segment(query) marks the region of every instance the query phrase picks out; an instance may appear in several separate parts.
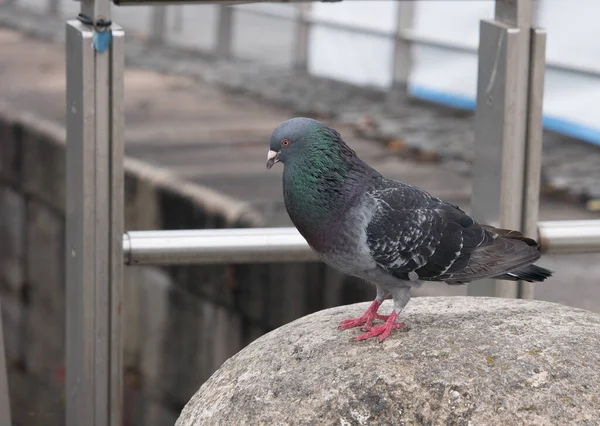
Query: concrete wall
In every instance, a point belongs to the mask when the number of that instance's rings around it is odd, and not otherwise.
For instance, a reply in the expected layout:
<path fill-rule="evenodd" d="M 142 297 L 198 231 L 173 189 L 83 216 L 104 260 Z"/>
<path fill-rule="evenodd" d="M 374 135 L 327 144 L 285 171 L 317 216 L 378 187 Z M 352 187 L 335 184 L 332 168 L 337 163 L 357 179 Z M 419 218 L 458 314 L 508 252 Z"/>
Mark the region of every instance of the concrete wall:
<path fill-rule="evenodd" d="M 373 296 L 367 286 L 337 274 L 323 264 L 305 264 L 195 266 L 185 267 L 126 267 L 125 296 L 125 425 L 158 425 L 173 424 L 183 406 L 204 381 L 229 357 L 253 340 L 268 331 L 301 316 L 329 306 L 369 299 Z M 12 411 L 16 425 L 64 425 L 65 284 L 64 247 L 65 212 L 65 128 L 27 115 L 16 115 L 0 105 L 0 294 L 8 361 Z M 245 227 L 260 224 L 260 217 L 241 204 L 206 189 L 177 181 L 147 165 L 126 159 L 126 229 L 160 229 Z"/>

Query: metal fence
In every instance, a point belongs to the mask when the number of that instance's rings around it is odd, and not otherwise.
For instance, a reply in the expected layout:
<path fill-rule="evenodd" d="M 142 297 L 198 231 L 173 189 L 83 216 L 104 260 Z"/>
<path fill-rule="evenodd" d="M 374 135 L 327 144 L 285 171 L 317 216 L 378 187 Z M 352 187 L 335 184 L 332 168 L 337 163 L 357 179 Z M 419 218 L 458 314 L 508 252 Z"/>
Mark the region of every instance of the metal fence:
<path fill-rule="evenodd" d="M 67 209 L 66 249 L 67 345 L 66 420 L 68 425 L 115 426 L 121 424 L 122 404 L 122 337 L 121 316 L 123 264 L 143 264 L 267 262 L 317 260 L 301 236 L 292 228 L 128 232 L 124 231 L 123 118 L 124 35 L 122 27 L 110 22 L 109 0 L 81 0 L 81 16 L 67 22 Z M 537 222 L 540 173 L 543 83 L 545 59 L 545 31 L 531 28 L 533 0 L 496 0 L 496 20 L 480 22 L 479 77 L 476 120 L 476 158 L 474 164 L 473 214 L 478 220 L 524 231 L 527 235 L 540 239 L 542 251 L 555 253 L 600 251 L 600 221 Z M 533 298 L 533 288 L 528 285 L 492 281 L 478 288 L 487 295 Z M 3 345 L 0 332 L 0 425 L 10 425 Z M 228 23 L 227 8 L 221 6 L 221 22 Z M 305 22 L 300 20 L 299 33 L 306 33 Z M 162 21 L 158 18 L 152 22 L 158 30 Z M 227 43 L 223 41 L 223 52 L 228 53 Z"/>
<path fill-rule="evenodd" d="M 132 26 L 134 18 L 136 30 L 146 37 L 149 42 L 173 46 L 182 45 L 177 36 L 183 32 L 185 26 L 184 11 L 176 5 L 184 4 L 205 5 L 215 9 L 200 11 L 214 15 L 215 19 L 199 22 L 195 25 L 209 27 L 203 40 L 191 40 L 185 45 L 194 49 L 210 51 L 222 57 L 236 56 L 235 43 L 241 37 L 236 35 L 244 32 L 245 26 L 240 18 L 246 16 L 254 16 L 278 21 L 292 32 L 289 46 L 290 56 L 289 65 L 302 69 L 307 69 L 310 31 L 315 27 L 324 28 L 371 36 L 388 40 L 393 40 L 396 46 L 396 59 L 393 63 L 392 73 L 396 82 L 405 82 L 411 70 L 410 53 L 410 45 L 430 46 L 460 52 L 477 53 L 477 48 L 469 43 L 416 33 L 412 29 L 415 12 L 415 3 L 408 1 L 400 1 L 396 18 L 397 28 L 393 32 L 330 21 L 312 15 L 310 0 L 290 1 L 283 0 L 245 1 L 179 0 L 175 1 L 155 0 L 117 0 L 113 3 L 122 6 L 117 12 L 121 12 L 133 8 L 139 11 L 139 6 L 148 7 L 144 16 L 117 13 L 121 20 L 126 20 Z M 23 6 L 41 13 L 57 16 L 68 16 L 72 9 L 71 5 L 78 2 L 71 0 L 11 0 L 4 3 L 16 6 Z M 600 76 L 600 68 L 592 65 L 584 66 L 554 59 L 545 63 L 548 69 L 561 70 L 583 75 Z M 538 10 L 537 4 L 534 0 L 531 9 L 531 20 L 535 23 Z M 343 0 L 328 0 L 334 3 Z"/>
<path fill-rule="evenodd" d="M 477 42 L 472 36 L 474 18 L 481 16 L 493 17 L 493 1 L 459 2 L 454 10 L 440 5 L 443 14 L 450 13 L 436 31 L 432 26 L 434 21 L 431 2 L 398 1 L 396 6 L 385 18 L 385 25 L 375 25 L 344 15 L 339 19 L 309 2 L 282 2 L 277 0 L 260 2 L 235 2 L 190 1 L 116 0 L 121 7 L 113 8 L 113 19 L 127 27 L 128 35 L 134 34 L 137 42 L 211 54 L 223 58 L 251 60 L 256 72 L 260 68 L 294 69 L 303 70 L 315 75 L 386 90 L 393 86 L 406 86 L 410 96 L 446 105 L 469 109 L 474 107 Z M 542 22 L 556 29 L 550 43 L 545 65 L 547 79 L 544 107 L 544 126 L 548 130 L 600 145 L 600 132 L 593 111 L 583 106 L 595 103 L 594 96 L 600 89 L 600 63 L 595 57 L 586 24 L 574 28 L 573 23 L 593 15 L 594 10 L 585 14 L 586 5 L 572 4 L 573 19 L 565 19 L 564 29 L 553 27 L 560 21 L 559 14 L 567 12 L 565 3 L 548 0 L 535 0 L 530 8 L 531 22 Z M 12 5 L 29 9 L 41 14 L 67 18 L 74 16 L 78 2 L 71 0 L 10 0 Z M 345 38 L 352 41 L 352 49 L 343 49 Z M 485 4 L 489 6 L 472 11 L 473 4 Z M 325 58 L 336 54 L 336 65 Z M 573 87 L 586 87 L 587 90 L 572 90 Z M 389 3 L 395 0 L 380 0 Z"/>

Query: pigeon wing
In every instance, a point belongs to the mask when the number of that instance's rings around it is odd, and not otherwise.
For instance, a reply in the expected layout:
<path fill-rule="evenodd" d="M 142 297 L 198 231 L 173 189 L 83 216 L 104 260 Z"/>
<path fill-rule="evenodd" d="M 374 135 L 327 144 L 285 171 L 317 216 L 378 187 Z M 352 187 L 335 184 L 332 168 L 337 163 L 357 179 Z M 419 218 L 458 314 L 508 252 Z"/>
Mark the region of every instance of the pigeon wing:
<path fill-rule="evenodd" d="M 370 193 L 374 201 L 374 212 L 366 230 L 368 247 L 372 257 L 379 266 L 395 277 L 404 280 L 444 281 L 453 279 L 457 284 L 498 271 L 499 274 L 507 269 L 503 257 L 510 244 L 503 243 L 493 250 L 488 249 L 480 254 L 476 252 L 484 247 L 495 245 L 495 236 L 456 206 L 443 201 L 418 188 L 393 181 L 383 181 L 383 188 L 374 189 Z M 474 252 L 476 263 L 472 262 Z"/>
<path fill-rule="evenodd" d="M 368 248 L 377 265 L 395 277 L 404 280 L 445 281 L 450 284 L 461 284 L 473 280 L 500 275 L 532 263 L 540 257 L 536 242 L 525 237 L 519 232 L 503 230 L 479 224 L 456 206 L 442 201 L 418 188 L 392 181 L 386 181 L 385 187 L 372 190 L 370 194 L 374 202 L 374 210 L 366 231 Z"/>

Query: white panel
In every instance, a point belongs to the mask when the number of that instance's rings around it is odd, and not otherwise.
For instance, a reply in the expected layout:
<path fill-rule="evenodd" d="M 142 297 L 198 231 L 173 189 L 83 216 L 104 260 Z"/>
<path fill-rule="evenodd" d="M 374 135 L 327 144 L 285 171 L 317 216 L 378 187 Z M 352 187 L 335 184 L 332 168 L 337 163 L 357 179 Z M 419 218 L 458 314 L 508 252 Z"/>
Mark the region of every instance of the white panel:
<path fill-rule="evenodd" d="M 111 20 L 122 26 L 129 35 L 136 34 L 143 34 L 145 35 L 149 33 L 151 24 L 151 16 L 153 7 L 149 6 L 136 6 L 132 7 L 122 6 L 116 6 L 112 5 L 111 10 Z"/>
<path fill-rule="evenodd" d="M 600 27 L 597 23 L 597 18 L 600 14 L 600 0 L 571 0 L 567 1 L 539 0 L 535 24 L 548 30 L 547 59 L 549 66 L 546 73 L 544 101 L 544 124 L 546 128 L 600 144 L 600 125 L 597 104 L 600 97 L 600 75 L 586 75 L 578 72 L 552 69 L 553 62 L 573 67 L 581 67 L 594 72 L 600 72 Z M 416 96 L 437 102 L 470 109 L 475 105 L 477 72 L 477 53 L 459 52 L 418 44 L 413 47 L 414 65 L 409 81 L 409 89 Z M 479 35 L 479 20 L 494 18 L 494 1 L 419 1 L 416 5 L 413 31 L 416 35 L 465 47 L 477 48 Z"/>
<path fill-rule="evenodd" d="M 308 65 L 309 72 L 315 75 L 335 79 L 353 84 L 381 88 L 386 88 L 391 85 L 393 78 L 392 71 L 394 48 L 393 40 L 374 36 L 364 35 L 320 27 L 314 27 L 311 31 L 309 44 L 310 48 L 309 52 Z"/>
<path fill-rule="evenodd" d="M 26 9 L 40 13 L 45 13 L 48 9 L 48 0 L 16 0 L 16 4 L 20 7 L 26 8 Z M 2 3 L 0 1 L 0 6 Z"/>
<path fill-rule="evenodd" d="M 473 103 L 476 96 L 477 76 L 477 55 L 466 52 L 454 52 L 431 46 L 414 46 L 413 71 L 409 83 L 416 96 L 424 96 L 431 100 L 436 100 L 432 97 L 437 92 L 464 98 L 473 98 Z M 431 92 L 427 97 L 425 91 Z"/>
<path fill-rule="evenodd" d="M 439 48 L 417 43 L 413 47 L 413 68 L 409 81 L 409 85 L 414 94 L 434 101 L 439 94 L 440 99 L 455 96 L 461 98 L 452 104 L 468 106 L 469 102 L 463 101 L 476 98 L 477 70 L 477 55 L 476 50 L 472 53 Z M 481 19 L 490 19 L 494 17 L 494 0 L 470 1 L 460 1 L 425 1 L 416 3 L 414 22 L 412 32 L 418 37 L 422 37 L 460 46 L 477 49 L 479 41 L 479 24 Z"/>
<path fill-rule="evenodd" d="M 396 31 L 398 3 L 394 1 L 367 0 L 336 3 L 312 3 L 311 16 L 317 20 L 350 26 L 349 30 L 332 29 L 322 25 L 313 25 L 310 33 L 308 67 L 310 72 L 316 75 L 339 80 L 353 84 L 387 89 L 393 81 L 393 65 L 394 41 L 390 38 L 361 34 L 351 28 L 375 30 L 392 34 Z"/>
<path fill-rule="evenodd" d="M 233 40 L 233 52 L 236 57 L 258 61 L 262 64 L 288 67 L 292 64 L 294 51 L 294 40 L 296 28 L 293 21 L 281 18 L 259 15 L 241 10 L 235 10 L 233 22 L 234 27 Z M 261 6 L 284 6 L 291 7 L 288 5 L 280 5 L 262 4 Z M 276 12 L 281 13 L 281 9 Z"/>
<path fill-rule="evenodd" d="M 69 20 L 75 18 L 80 11 L 81 5 L 79 1 L 69 0 L 61 0 L 60 4 L 60 8 L 61 14 L 65 19 Z M 112 13 L 112 10 L 114 7 L 110 9 Z M 19 1 L 21 0 L 16 0 Z"/>
<path fill-rule="evenodd" d="M 545 78 L 544 116 L 553 119 L 559 119 L 569 123 L 564 123 L 554 130 L 570 134 L 578 129 L 568 129 L 576 125 L 582 126 L 589 129 L 589 136 L 595 128 L 595 142 L 600 144 L 600 112 L 598 108 L 598 103 L 600 99 L 600 78 L 557 70 L 547 70 Z"/>
<path fill-rule="evenodd" d="M 249 4 L 245 4 L 234 6 L 235 9 L 240 10 L 246 10 L 258 12 L 264 12 L 270 14 L 274 14 L 291 19 L 295 17 L 297 9 L 295 4 L 273 3 L 251 3 Z"/>
<path fill-rule="evenodd" d="M 398 5 L 396 1 L 390 0 L 354 0 L 352 1 L 343 1 L 339 3 L 325 3 L 317 2 L 312 4 L 311 11 L 312 17 L 321 20 L 342 24 L 350 25 L 355 27 L 381 31 L 391 33 L 396 31 L 397 15 Z"/>
<path fill-rule="evenodd" d="M 188 48 L 205 50 L 212 49 L 216 42 L 216 37 L 218 14 L 217 6 L 213 5 L 177 5 L 167 7 L 167 42 L 179 46 Z"/>
<path fill-rule="evenodd" d="M 600 26 L 597 19 L 600 15 L 600 0 L 572 0 L 566 1 L 544 0 L 540 2 L 537 23 L 548 31 L 547 52 L 547 60 L 575 66 L 589 67 L 600 71 Z"/>
<path fill-rule="evenodd" d="M 416 2 L 415 9 L 415 14 L 412 31 L 414 34 L 436 39 L 452 44 L 477 48 L 479 40 L 479 20 L 484 19 L 493 19 L 495 0 L 482 0 L 478 1 L 466 0 L 455 0 L 451 1 L 443 0 L 439 1 L 424 1 Z"/>

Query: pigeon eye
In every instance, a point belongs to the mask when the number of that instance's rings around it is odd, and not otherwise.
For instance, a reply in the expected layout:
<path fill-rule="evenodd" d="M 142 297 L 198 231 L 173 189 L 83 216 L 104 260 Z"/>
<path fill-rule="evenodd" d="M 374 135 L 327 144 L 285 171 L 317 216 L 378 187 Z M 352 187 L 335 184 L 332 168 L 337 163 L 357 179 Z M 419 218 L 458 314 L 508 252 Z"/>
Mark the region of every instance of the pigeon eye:
<path fill-rule="evenodd" d="M 286 147 L 290 145 L 291 143 L 292 142 L 288 139 L 283 139 L 280 144 L 281 144 L 282 147 Z"/>

